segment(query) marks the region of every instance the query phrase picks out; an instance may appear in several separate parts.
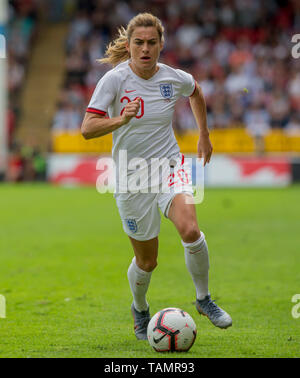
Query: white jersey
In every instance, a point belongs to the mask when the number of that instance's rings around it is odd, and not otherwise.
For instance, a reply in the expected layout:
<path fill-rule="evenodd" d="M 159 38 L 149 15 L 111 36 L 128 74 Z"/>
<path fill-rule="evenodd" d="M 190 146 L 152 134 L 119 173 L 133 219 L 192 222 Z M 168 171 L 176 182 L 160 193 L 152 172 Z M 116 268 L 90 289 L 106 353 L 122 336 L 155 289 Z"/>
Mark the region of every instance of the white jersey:
<path fill-rule="evenodd" d="M 139 114 L 128 123 L 113 132 L 113 148 L 112 153 L 118 173 L 119 156 L 120 150 L 126 150 L 128 162 L 134 158 L 141 158 L 148 161 L 152 158 L 171 158 L 178 155 L 180 151 L 172 127 L 172 121 L 176 100 L 182 96 L 190 97 L 196 89 L 195 81 L 191 75 L 179 69 L 174 69 L 164 64 L 158 63 L 159 70 L 148 80 L 143 79 L 135 74 L 129 66 L 130 61 L 128 60 L 106 73 L 99 81 L 87 109 L 88 112 L 115 117 L 122 115 L 125 107 L 129 102 L 134 101 L 137 97 L 141 98 L 141 104 Z"/>

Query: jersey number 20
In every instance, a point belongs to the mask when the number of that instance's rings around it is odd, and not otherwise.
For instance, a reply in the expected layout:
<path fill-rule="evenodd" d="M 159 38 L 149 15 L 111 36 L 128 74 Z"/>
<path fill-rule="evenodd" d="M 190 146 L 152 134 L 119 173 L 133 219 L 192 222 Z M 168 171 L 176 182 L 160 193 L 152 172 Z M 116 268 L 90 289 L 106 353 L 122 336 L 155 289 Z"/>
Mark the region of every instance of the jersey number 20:
<path fill-rule="evenodd" d="M 143 117 L 144 115 L 144 100 L 141 98 L 140 97 L 141 100 L 140 115 L 137 115 L 136 118 L 139 119 Z M 125 96 L 120 100 L 123 105 L 124 101 L 127 101 L 127 104 L 126 105 L 131 102 L 132 102 L 129 97 Z M 124 107 L 121 112 L 120 115 L 122 116 L 124 112 L 125 108 L 126 107 Z M 134 101 L 139 97 L 137 97 L 132 101 Z"/>

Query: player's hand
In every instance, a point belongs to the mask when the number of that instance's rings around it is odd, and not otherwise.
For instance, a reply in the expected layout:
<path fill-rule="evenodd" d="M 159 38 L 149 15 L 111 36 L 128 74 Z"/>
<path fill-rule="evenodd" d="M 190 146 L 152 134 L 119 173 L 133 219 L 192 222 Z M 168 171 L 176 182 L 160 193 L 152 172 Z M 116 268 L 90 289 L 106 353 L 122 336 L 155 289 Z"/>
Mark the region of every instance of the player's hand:
<path fill-rule="evenodd" d="M 142 99 L 138 98 L 137 99 L 127 104 L 124 109 L 123 116 L 122 114 L 124 124 L 129 123 L 132 118 L 136 117 L 140 109 L 141 100 Z"/>
<path fill-rule="evenodd" d="M 200 135 L 200 137 L 198 143 L 198 158 L 203 158 L 204 160 L 204 167 L 208 162 L 209 164 L 212 155 L 213 149 L 209 136 L 210 135 Z"/>

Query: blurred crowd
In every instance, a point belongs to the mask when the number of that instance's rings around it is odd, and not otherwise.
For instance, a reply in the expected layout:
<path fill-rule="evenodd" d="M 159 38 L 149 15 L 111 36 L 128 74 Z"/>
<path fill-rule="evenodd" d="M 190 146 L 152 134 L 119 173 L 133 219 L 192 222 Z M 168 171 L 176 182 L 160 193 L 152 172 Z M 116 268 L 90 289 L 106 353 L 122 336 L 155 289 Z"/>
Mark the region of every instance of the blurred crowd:
<path fill-rule="evenodd" d="M 11 0 L 9 3 L 9 21 L 7 31 L 7 47 L 8 69 L 8 91 L 9 97 L 8 120 L 9 147 L 13 147 L 14 139 L 14 135 L 16 131 L 18 120 L 21 115 L 21 109 L 20 105 L 22 88 L 23 88 L 26 76 L 26 71 L 30 57 L 31 50 L 34 40 L 36 31 L 37 9 L 35 0 Z"/>
<path fill-rule="evenodd" d="M 28 146 L 22 146 L 15 144 L 10 152 L 8 167 L 6 174 L 6 180 L 10 182 L 38 181 L 46 181 L 46 160 L 44 156 L 37 147 L 33 148 Z"/>
<path fill-rule="evenodd" d="M 81 123 L 86 106 L 98 81 L 111 66 L 98 64 L 96 60 L 104 56 L 106 45 L 114 38 L 118 27 L 126 24 L 139 12 L 150 11 L 162 20 L 166 30 L 166 42 L 160 61 L 176 68 L 180 68 L 192 74 L 202 87 L 207 103 L 209 128 L 245 127 L 255 136 L 265 135 L 271 128 L 279 128 L 292 135 L 300 133 L 300 61 L 291 57 L 291 38 L 300 28 L 300 0 L 269 0 L 265 2 L 258 0 L 153 0 L 78 0 L 76 14 L 70 25 L 66 46 L 66 76 L 53 123 L 53 130 L 77 130 Z M 174 129 L 180 133 L 197 128 L 189 107 L 188 99 L 181 99 L 177 105 L 174 120 Z"/>
<path fill-rule="evenodd" d="M 8 83 L 8 105 L 7 116 L 8 138 L 9 155 L 8 160 L 7 181 L 21 181 L 44 180 L 46 173 L 46 160 L 38 148 L 32 148 L 22 145 L 20 141 L 16 142 L 16 134 L 18 125 L 18 121 L 22 116 L 21 103 L 22 91 L 26 78 L 26 74 L 31 53 L 37 31 L 38 9 L 39 11 L 40 2 L 36 0 L 9 0 L 9 16 L 7 32 Z"/>

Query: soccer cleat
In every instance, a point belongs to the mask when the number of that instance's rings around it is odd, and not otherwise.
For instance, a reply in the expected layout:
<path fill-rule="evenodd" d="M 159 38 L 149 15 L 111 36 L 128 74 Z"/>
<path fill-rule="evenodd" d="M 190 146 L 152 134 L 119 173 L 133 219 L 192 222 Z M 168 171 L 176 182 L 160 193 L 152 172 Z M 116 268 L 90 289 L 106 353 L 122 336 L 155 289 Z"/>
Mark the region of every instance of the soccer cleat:
<path fill-rule="evenodd" d="M 211 299 L 210 295 L 208 295 L 202 300 L 196 300 L 196 308 L 199 313 L 209 318 L 210 321 L 216 326 L 220 328 L 225 329 L 231 326 L 232 326 L 232 320 L 229 314 L 227 313 L 223 310 L 212 300 Z"/>
<path fill-rule="evenodd" d="M 132 314 L 134 319 L 134 329 L 136 337 L 139 340 L 147 340 L 147 328 L 151 318 L 149 310 L 149 307 L 147 311 L 138 312 L 135 308 L 133 303 L 131 309 Z"/>

